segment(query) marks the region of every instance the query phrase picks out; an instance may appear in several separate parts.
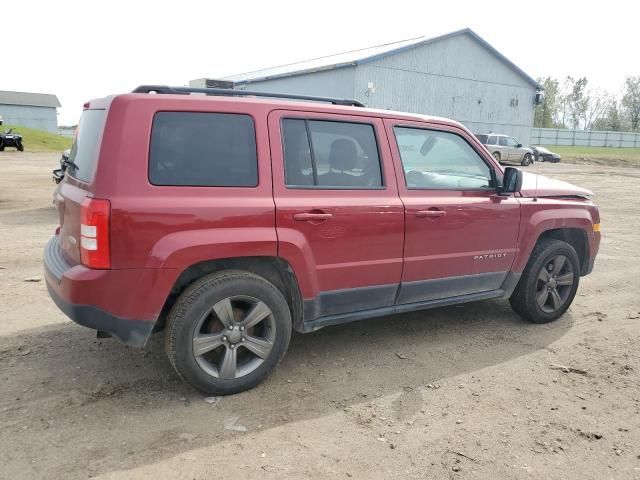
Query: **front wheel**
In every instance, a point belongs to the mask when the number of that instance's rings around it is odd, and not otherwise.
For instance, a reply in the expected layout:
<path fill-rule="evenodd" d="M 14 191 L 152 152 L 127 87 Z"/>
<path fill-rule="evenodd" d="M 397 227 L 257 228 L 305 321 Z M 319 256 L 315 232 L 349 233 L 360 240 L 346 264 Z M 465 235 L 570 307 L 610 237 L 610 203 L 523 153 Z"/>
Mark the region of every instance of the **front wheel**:
<path fill-rule="evenodd" d="M 208 275 L 195 282 L 182 293 L 169 313 L 166 336 L 166 347 L 169 359 L 179 376 L 197 389 L 207 394 L 226 395 L 248 390 L 264 380 L 281 360 L 287 349 L 292 330 L 291 314 L 287 303 L 281 292 L 272 284 L 260 276 L 245 271 L 229 270 Z"/>
<path fill-rule="evenodd" d="M 20 142 L 19 141 L 16 145 L 17 150 L 22 152 L 23 150 L 24 152 L 24 147 L 22 143 Z"/>
<path fill-rule="evenodd" d="M 532 161 L 532 157 L 530 153 L 526 153 L 523 158 L 521 162 L 521 165 L 524 166 L 528 166 L 530 165 Z"/>
<path fill-rule="evenodd" d="M 580 275 L 580 268 L 578 256 L 574 248 L 566 242 L 553 239 L 542 239 L 536 246 L 517 286 L 510 299 L 511 306 L 519 315 L 535 323 L 547 323 L 555 320 L 565 313 L 573 301 L 578 287 Z"/>

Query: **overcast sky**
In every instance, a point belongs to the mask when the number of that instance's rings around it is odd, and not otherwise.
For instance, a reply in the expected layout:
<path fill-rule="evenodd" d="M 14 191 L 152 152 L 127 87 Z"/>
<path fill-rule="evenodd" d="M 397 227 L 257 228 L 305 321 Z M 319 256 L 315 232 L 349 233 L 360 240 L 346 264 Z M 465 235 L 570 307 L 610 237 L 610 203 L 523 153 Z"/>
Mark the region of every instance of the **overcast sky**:
<path fill-rule="evenodd" d="M 434 36 L 467 27 L 471 28 L 531 76 L 587 76 L 591 85 L 619 92 L 627 75 L 640 75 L 639 30 L 640 5 L 637 0 L 597 2 L 539 1 L 535 2 L 449 1 L 303 1 L 172 1 L 119 1 L 21 0 L 7 3 L 12 13 L 8 16 L 4 13 L 0 26 L 0 40 L 3 50 L 0 66 L 0 90 L 30 91 L 56 94 L 60 100 L 59 125 L 77 123 L 84 101 L 109 94 L 126 92 L 143 83 L 183 85 L 193 78 L 223 76 L 419 36 Z"/>

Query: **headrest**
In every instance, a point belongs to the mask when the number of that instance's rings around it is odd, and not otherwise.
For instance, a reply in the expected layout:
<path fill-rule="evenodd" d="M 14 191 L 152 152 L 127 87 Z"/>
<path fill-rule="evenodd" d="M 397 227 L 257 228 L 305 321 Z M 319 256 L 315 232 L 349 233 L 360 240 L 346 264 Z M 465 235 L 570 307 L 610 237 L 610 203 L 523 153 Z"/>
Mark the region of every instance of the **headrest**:
<path fill-rule="evenodd" d="M 338 139 L 333 141 L 330 148 L 329 159 L 329 163 L 331 168 L 342 171 L 351 170 L 356 166 L 357 156 L 357 149 L 355 144 L 352 140 L 346 139 Z"/>

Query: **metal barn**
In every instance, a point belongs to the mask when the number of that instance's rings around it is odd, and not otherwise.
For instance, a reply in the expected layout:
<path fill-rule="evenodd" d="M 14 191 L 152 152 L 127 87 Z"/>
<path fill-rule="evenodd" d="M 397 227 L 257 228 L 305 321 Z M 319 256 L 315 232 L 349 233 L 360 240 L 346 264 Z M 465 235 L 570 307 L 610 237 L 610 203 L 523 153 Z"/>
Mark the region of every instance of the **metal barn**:
<path fill-rule="evenodd" d="M 248 90 L 353 98 L 370 107 L 411 112 L 452 118 L 462 123 L 475 133 L 497 132 L 512 135 L 525 144 L 529 143 L 537 93 L 543 89 L 539 84 L 469 28 L 433 38 L 417 38 L 232 76 L 221 79 L 233 83 L 233 87 Z M 190 82 L 192 86 L 204 86 L 212 81 L 200 79 Z"/>
<path fill-rule="evenodd" d="M 0 117 L 2 117 L 5 125 L 14 125 L 43 130 L 53 133 L 57 133 L 57 108 L 61 106 L 56 96 L 52 94 L 47 94 L 9 91 L 0 91 Z"/>

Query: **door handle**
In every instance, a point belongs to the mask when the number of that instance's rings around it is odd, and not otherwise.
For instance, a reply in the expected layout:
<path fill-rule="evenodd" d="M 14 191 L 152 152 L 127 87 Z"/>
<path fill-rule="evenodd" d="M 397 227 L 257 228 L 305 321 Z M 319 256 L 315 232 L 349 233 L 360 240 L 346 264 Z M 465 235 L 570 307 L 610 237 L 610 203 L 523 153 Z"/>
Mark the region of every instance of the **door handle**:
<path fill-rule="evenodd" d="M 327 220 L 332 217 L 332 213 L 324 213 L 307 212 L 303 213 L 298 213 L 293 215 L 293 219 L 296 221 L 309 221 L 314 222 L 323 221 Z"/>
<path fill-rule="evenodd" d="M 421 210 L 416 212 L 416 217 L 421 218 L 429 218 L 442 217 L 446 215 L 446 211 L 442 210 Z"/>

